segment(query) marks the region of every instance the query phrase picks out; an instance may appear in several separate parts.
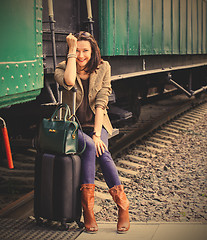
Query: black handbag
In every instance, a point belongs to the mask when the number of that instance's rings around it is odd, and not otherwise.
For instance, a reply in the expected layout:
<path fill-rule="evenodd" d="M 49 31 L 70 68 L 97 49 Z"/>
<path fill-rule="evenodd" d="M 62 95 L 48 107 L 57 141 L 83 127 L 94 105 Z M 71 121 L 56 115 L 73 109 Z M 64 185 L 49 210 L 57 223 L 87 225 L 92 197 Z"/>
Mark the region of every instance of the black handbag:
<path fill-rule="evenodd" d="M 81 154 L 85 151 L 86 144 L 84 139 L 84 145 L 83 149 L 79 152 L 78 151 L 78 128 L 80 127 L 82 134 L 83 134 L 81 126 L 77 118 L 74 114 L 72 115 L 71 115 L 69 106 L 66 104 L 59 104 L 50 119 L 43 119 L 40 127 L 39 134 L 39 144 L 38 144 L 41 151 L 50 153 L 65 154 Z M 58 119 L 57 115 L 60 110 L 61 109 L 65 109 L 65 111 L 64 116 L 62 120 Z"/>

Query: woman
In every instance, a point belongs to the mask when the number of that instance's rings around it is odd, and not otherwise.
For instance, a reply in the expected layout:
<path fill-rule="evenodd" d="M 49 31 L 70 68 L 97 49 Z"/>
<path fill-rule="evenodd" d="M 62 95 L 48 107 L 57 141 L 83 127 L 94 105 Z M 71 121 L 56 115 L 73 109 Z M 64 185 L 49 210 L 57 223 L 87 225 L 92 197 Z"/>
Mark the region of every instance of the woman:
<path fill-rule="evenodd" d="M 81 32 L 75 35 L 69 34 L 66 38 L 67 43 L 69 48 L 66 61 L 61 62 L 57 67 L 55 71 L 55 80 L 68 91 L 63 91 L 63 102 L 72 107 L 72 94 L 70 90 L 74 85 L 77 89 L 76 102 L 76 114 L 78 117 L 83 129 L 86 142 L 86 149 L 81 156 L 82 164 L 82 169 L 81 202 L 83 208 L 85 229 L 90 233 L 94 233 L 98 231 L 98 227 L 95 219 L 93 210 L 94 202 L 94 193 L 95 187 L 94 183 L 95 177 L 95 163 L 97 159 L 103 172 L 104 177 L 109 189 L 110 194 L 118 206 L 118 214 L 117 233 L 124 233 L 128 231 L 130 226 L 128 209 L 129 207 L 129 202 L 125 195 L 123 187 L 119 179 L 117 170 L 112 158 L 108 150 L 108 134 L 112 134 L 112 127 L 106 111 L 108 101 L 108 97 L 111 93 L 110 66 L 108 62 L 101 59 L 100 50 L 93 36 L 87 32 Z M 83 145 L 83 138 L 82 134 L 79 134 L 79 148 L 82 149 Z"/>

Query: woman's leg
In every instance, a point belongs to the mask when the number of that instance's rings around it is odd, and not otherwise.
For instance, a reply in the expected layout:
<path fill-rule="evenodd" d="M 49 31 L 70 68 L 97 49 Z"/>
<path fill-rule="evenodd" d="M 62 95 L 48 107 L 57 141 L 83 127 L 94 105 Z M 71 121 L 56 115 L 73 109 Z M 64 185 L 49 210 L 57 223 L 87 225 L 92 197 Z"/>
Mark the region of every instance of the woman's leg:
<path fill-rule="evenodd" d="M 109 191 L 112 196 L 113 199 L 117 205 L 119 210 L 118 211 L 118 215 L 117 232 L 120 233 L 125 233 L 129 230 L 130 226 L 129 218 L 129 214 L 128 210 L 129 206 L 129 202 L 124 191 L 124 188 L 119 179 L 118 172 L 115 165 L 113 160 L 109 151 L 105 151 L 103 155 L 98 158 L 101 167 L 104 175 L 105 180 L 107 184 L 110 189 Z M 102 129 L 101 139 L 106 145 L 108 148 L 108 135 L 105 129 Z"/>
<path fill-rule="evenodd" d="M 118 174 L 118 170 L 117 172 L 116 166 L 113 160 L 109 151 L 107 149 L 101 156 L 96 159 L 98 160 L 104 176 L 106 182 L 109 188 L 111 188 L 115 186 L 116 185 L 120 185 L 121 183 Z M 108 149 L 108 135 L 107 131 L 103 128 L 102 129 L 101 136 L 101 140 L 104 142 Z"/>
<path fill-rule="evenodd" d="M 95 149 L 95 145 L 91 137 L 84 133 L 84 138 L 82 134 L 79 129 L 79 152 L 82 148 L 83 149 L 84 144 L 84 140 L 85 138 L 86 143 L 86 147 L 84 152 L 81 156 L 81 160 L 82 164 L 81 168 L 82 173 L 81 175 L 82 177 L 81 182 L 82 180 L 81 191 L 81 203 L 83 208 L 84 222 L 85 228 L 88 233 L 95 233 L 98 231 L 98 227 L 95 218 L 93 210 L 94 204 L 94 193 L 95 187 L 94 183 L 95 175 L 95 162 L 96 158 Z"/>
<path fill-rule="evenodd" d="M 82 184 L 94 184 L 95 176 L 95 168 L 96 154 L 95 145 L 91 137 L 84 133 L 84 138 L 80 130 L 79 129 L 78 138 L 79 136 L 78 147 L 80 152 L 83 148 L 84 144 L 84 140 L 85 138 L 86 143 L 86 147 L 85 150 L 81 156 L 81 160 L 82 164 L 81 168 L 82 174 L 81 173 L 82 178 L 81 180 Z"/>
<path fill-rule="evenodd" d="M 92 132 L 88 135 L 84 133 L 83 132 L 86 143 L 86 148 L 84 152 L 81 156 L 82 164 L 82 184 L 94 184 L 95 174 L 95 170 L 96 152 L 95 145 L 92 138 Z M 110 153 L 107 149 L 101 156 L 97 158 L 98 161 L 102 170 L 105 180 L 109 188 L 110 188 L 116 185 L 120 185 L 121 183 L 119 179 L 118 172 L 115 165 Z M 106 128 L 102 128 L 101 136 L 101 140 L 104 142 L 108 149 L 108 132 L 104 129 Z M 82 148 L 83 150 L 84 142 L 83 136 L 80 130 L 78 135 L 79 137 L 79 152 Z"/>

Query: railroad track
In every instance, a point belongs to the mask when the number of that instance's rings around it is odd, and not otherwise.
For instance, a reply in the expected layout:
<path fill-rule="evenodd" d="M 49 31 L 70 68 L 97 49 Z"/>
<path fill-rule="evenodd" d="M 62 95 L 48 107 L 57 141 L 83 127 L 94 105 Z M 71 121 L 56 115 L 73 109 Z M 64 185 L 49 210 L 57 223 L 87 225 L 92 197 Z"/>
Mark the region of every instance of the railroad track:
<path fill-rule="evenodd" d="M 139 122 L 130 127 L 130 132 L 125 128 L 120 129 L 120 139 L 115 139 L 117 144 L 114 144 L 110 150 L 114 158 L 121 177 L 121 181 L 125 184 L 129 183 L 136 176 L 139 169 L 142 169 L 150 163 L 154 157 L 170 144 L 172 140 L 176 138 L 180 133 L 180 131 L 185 131 L 187 124 L 193 124 L 206 113 L 206 104 L 199 106 L 194 110 L 192 110 L 184 116 L 182 116 L 172 122 L 167 123 L 165 122 L 186 111 L 194 105 L 196 105 L 202 101 L 196 99 L 196 103 L 189 100 L 182 102 L 182 107 L 179 107 L 175 112 L 175 107 L 169 111 L 165 111 L 164 116 L 158 118 L 156 117 L 150 121 L 148 120 L 144 121 L 142 117 Z M 27 207 L 26 215 L 32 215 L 33 195 L 34 168 L 35 150 L 33 149 L 28 149 L 26 153 L 17 153 L 15 157 L 19 160 L 15 163 L 17 170 L 5 170 L 6 168 L 0 168 L 1 176 L 5 185 L 1 185 L 8 188 L 15 184 L 17 187 L 15 192 L 10 194 L 15 198 L 18 193 L 18 187 L 22 185 L 25 190 L 22 194 L 22 198 L 15 203 L 13 203 L 0 211 L 0 216 L 19 216 L 20 208 L 24 208 L 25 203 L 27 203 Z M 96 198 L 109 201 L 112 199 L 107 192 L 107 188 L 105 182 L 101 181 L 103 177 L 97 170 L 97 175 L 95 183 L 96 185 Z M 98 203 L 96 206 L 96 212 L 100 211 L 101 207 Z M 140 128 L 141 122 L 144 122 L 141 131 Z M 28 180 L 23 181 L 22 174 Z M 6 185 L 9 179 L 10 185 Z M 161 103 L 162 107 L 166 104 L 165 103 Z M 26 171 L 24 168 L 25 164 L 27 167 Z M 124 150 L 127 153 L 123 155 Z M 29 193 L 25 196 L 23 195 Z"/>
<path fill-rule="evenodd" d="M 188 131 L 188 129 L 201 119 L 207 114 L 207 103 L 204 104 L 193 109 L 160 126 L 159 128 L 149 133 L 144 137 L 137 136 L 137 139 L 126 145 L 125 144 L 125 149 L 120 149 L 121 154 L 115 160 L 118 171 L 121 177 L 122 183 L 126 185 L 131 181 L 133 181 L 139 173 L 140 168 L 143 172 L 153 161 L 153 159 L 157 158 L 161 152 L 165 149 L 177 138 L 184 132 Z M 107 192 L 107 187 L 105 183 L 101 180 L 102 176 L 95 182 L 96 188 L 96 197 L 98 197 L 107 200 L 112 200 L 110 196 Z M 100 202 L 97 207 L 97 211 L 101 210 L 100 209 Z M 133 142 L 137 141 L 136 144 Z M 151 130 L 151 127 L 148 128 Z M 118 152 L 115 153 L 118 155 Z M 125 152 L 122 151 L 125 150 Z"/>

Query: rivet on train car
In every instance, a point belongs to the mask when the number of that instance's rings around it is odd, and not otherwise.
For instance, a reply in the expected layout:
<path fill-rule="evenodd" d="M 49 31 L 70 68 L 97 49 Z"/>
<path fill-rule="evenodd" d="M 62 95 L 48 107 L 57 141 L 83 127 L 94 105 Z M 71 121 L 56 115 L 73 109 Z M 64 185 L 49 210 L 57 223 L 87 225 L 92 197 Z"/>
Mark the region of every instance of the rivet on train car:
<path fill-rule="evenodd" d="M 31 75 L 29 72 L 28 74 L 29 78 Z"/>
<path fill-rule="evenodd" d="M 9 65 L 7 65 L 6 68 L 9 69 Z"/>
<path fill-rule="evenodd" d="M 14 79 L 14 76 L 11 76 L 11 79 Z"/>
<path fill-rule="evenodd" d="M 38 76 L 38 73 L 36 73 L 36 76 Z"/>
<path fill-rule="evenodd" d="M 41 65 L 43 64 L 39 63 L 39 67 L 43 66 Z"/>
<path fill-rule="evenodd" d="M 39 32 L 39 30 L 37 28 L 36 31 L 37 35 Z"/>
<path fill-rule="evenodd" d="M 17 89 L 20 87 L 16 86 L 16 90 Z"/>
<path fill-rule="evenodd" d="M 22 74 L 21 76 L 20 74 L 20 78 L 23 78 Z"/>
<path fill-rule="evenodd" d="M 36 83 L 31 84 L 34 86 L 35 84 Z"/>
<path fill-rule="evenodd" d="M 8 88 L 5 90 L 9 91 L 11 89 Z"/>
<path fill-rule="evenodd" d="M 16 68 L 20 67 L 18 65 L 18 64 L 16 64 Z"/>
<path fill-rule="evenodd" d="M 24 64 L 25 69 L 27 66 L 27 64 Z"/>
<path fill-rule="evenodd" d="M 36 55 L 36 58 L 39 58 L 39 55 Z"/>
<path fill-rule="evenodd" d="M 44 72 L 42 72 L 42 77 L 44 74 Z"/>
<path fill-rule="evenodd" d="M 23 85 L 26 87 L 27 87 L 27 84 Z"/>
<path fill-rule="evenodd" d="M 34 63 L 32 63 L 32 67 L 34 67 Z"/>
<path fill-rule="evenodd" d="M 2 80 L 4 80 L 4 77 L 2 77 Z"/>

